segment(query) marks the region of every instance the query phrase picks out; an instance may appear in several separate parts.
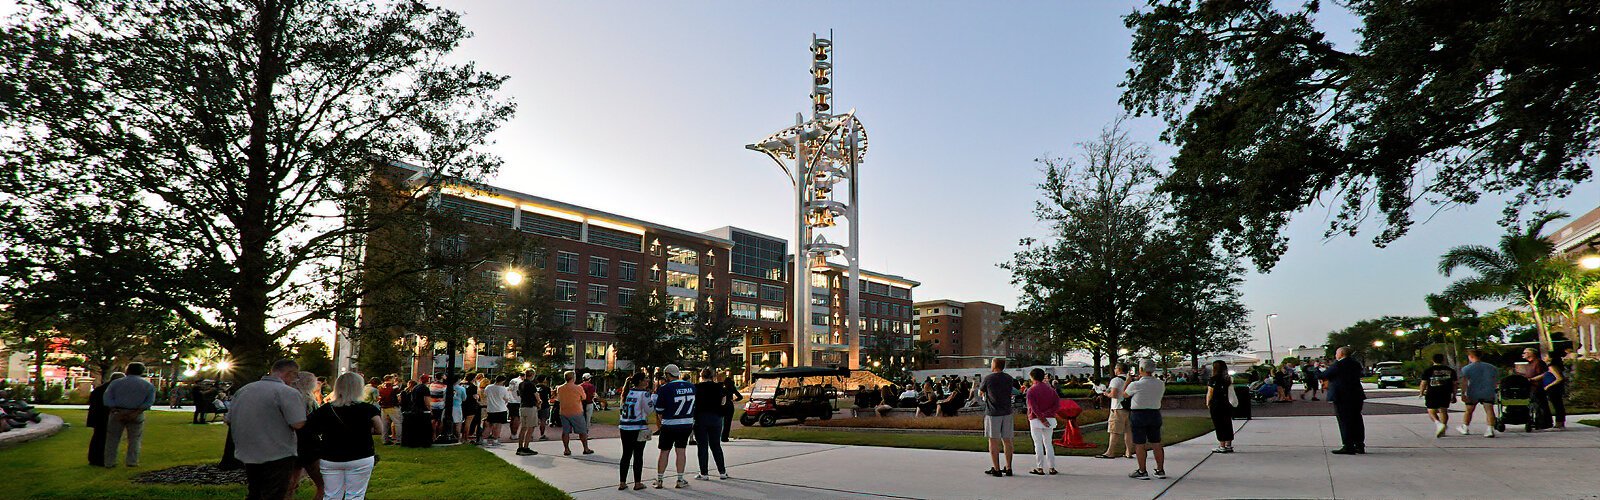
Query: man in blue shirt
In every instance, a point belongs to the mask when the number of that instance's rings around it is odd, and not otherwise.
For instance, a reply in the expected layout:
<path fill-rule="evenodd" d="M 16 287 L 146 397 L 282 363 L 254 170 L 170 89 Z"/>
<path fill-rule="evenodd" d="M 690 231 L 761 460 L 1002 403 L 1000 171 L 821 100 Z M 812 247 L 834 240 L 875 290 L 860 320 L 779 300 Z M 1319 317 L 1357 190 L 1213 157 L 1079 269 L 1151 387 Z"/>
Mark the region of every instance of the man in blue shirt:
<path fill-rule="evenodd" d="M 1457 428 L 1462 435 L 1470 434 L 1469 428 L 1475 408 L 1480 405 L 1484 406 L 1484 413 L 1487 427 L 1483 435 L 1487 438 L 1495 438 L 1495 416 L 1493 406 L 1496 402 L 1496 393 L 1499 376 L 1499 369 L 1490 363 L 1482 361 L 1482 350 L 1474 349 L 1468 352 L 1469 364 L 1460 370 L 1465 411 L 1463 424 Z"/>
<path fill-rule="evenodd" d="M 128 467 L 138 466 L 141 445 L 145 411 L 152 407 L 155 400 L 155 387 L 142 376 L 145 370 L 144 364 L 137 362 L 129 363 L 125 371 L 126 377 L 114 381 L 107 385 L 104 395 L 104 403 L 109 412 L 106 424 L 106 438 L 104 452 L 104 467 L 114 468 L 122 435 L 126 431 L 128 441 L 125 462 Z"/>
<path fill-rule="evenodd" d="M 658 463 L 658 474 L 654 487 L 658 489 L 663 488 L 664 475 L 667 467 L 669 450 L 676 449 L 677 469 L 676 489 L 686 487 L 689 483 L 683 478 L 686 465 L 686 449 L 688 440 L 693 431 L 696 399 L 694 386 L 681 378 L 680 368 L 674 364 L 668 364 L 663 369 L 669 381 L 658 388 L 653 407 L 659 418 L 660 427 L 658 448 L 660 452 Z"/>

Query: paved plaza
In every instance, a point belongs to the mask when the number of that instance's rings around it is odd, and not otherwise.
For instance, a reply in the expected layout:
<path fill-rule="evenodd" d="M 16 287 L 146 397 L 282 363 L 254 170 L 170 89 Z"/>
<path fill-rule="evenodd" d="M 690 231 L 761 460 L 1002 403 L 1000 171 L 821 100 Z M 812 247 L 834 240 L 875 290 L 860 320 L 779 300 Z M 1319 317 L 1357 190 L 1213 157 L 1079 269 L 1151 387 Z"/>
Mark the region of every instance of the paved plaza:
<path fill-rule="evenodd" d="M 726 444 L 731 480 L 692 481 L 691 488 L 620 492 L 615 489 L 620 445 L 615 439 L 594 440 L 595 455 L 562 456 L 559 440 L 534 444 L 537 456 L 517 457 L 512 446 L 491 451 L 577 498 L 754 498 L 769 499 L 863 498 L 1339 498 L 1512 498 L 1533 495 L 1548 498 L 1600 498 L 1600 476 L 1560 471 L 1576 466 L 1588 469 L 1600 461 L 1600 429 L 1576 424 L 1565 431 L 1528 435 L 1514 430 L 1492 440 L 1477 436 L 1434 438 L 1432 425 L 1424 415 L 1368 415 L 1368 455 L 1351 457 L 1328 454 L 1340 441 L 1333 417 L 1283 417 L 1238 421 L 1237 454 L 1211 455 L 1214 440 L 1208 435 L 1168 448 L 1168 480 L 1137 481 L 1125 477 L 1134 467 L 1133 461 L 1069 457 L 1058 458 L 1059 476 L 1033 476 L 1023 472 L 1032 467 L 1031 449 L 1017 455 L 1016 477 L 994 478 L 982 474 L 988 463 L 984 453 L 742 440 Z M 654 477 L 655 442 L 647 449 L 646 482 Z M 1410 405 L 1410 398 L 1387 398 L 1387 402 Z M 690 474 L 696 469 L 693 447 L 689 450 Z"/>

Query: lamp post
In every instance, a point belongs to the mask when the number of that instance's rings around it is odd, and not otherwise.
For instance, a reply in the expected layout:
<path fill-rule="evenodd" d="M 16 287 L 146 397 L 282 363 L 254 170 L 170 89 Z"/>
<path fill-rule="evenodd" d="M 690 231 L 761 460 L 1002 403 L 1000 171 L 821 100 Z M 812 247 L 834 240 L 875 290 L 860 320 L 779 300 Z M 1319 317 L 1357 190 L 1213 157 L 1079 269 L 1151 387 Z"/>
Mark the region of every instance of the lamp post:
<path fill-rule="evenodd" d="M 1268 346 L 1269 356 L 1268 363 L 1275 365 L 1276 363 L 1271 330 L 1272 319 L 1279 315 L 1275 313 L 1271 313 L 1266 316 L 1266 327 L 1268 339 Z"/>

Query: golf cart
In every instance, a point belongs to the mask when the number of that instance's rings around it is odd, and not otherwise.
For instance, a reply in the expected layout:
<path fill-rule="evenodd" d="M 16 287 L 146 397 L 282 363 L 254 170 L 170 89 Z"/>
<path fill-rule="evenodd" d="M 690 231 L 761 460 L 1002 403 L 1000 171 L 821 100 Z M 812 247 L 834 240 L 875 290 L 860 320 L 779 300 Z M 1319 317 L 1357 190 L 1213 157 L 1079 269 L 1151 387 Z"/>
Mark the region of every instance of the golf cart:
<path fill-rule="evenodd" d="M 1395 387 L 1404 388 L 1406 384 L 1401 368 L 1401 362 L 1397 361 L 1387 361 L 1376 363 L 1375 368 L 1378 376 L 1377 389 L 1383 389 L 1389 387 Z"/>
<path fill-rule="evenodd" d="M 836 410 L 839 379 L 849 376 L 850 370 L 846 368 L 808 367 L 790 367 L 765 370 L 752 375 L 753 383 L 749 400 L 739 421 L 746 426 L 760 425 L 766 427 L 775 425 L 778 419 L 794 418 L 800 422 L 813 417 L 828 421 Z"/>

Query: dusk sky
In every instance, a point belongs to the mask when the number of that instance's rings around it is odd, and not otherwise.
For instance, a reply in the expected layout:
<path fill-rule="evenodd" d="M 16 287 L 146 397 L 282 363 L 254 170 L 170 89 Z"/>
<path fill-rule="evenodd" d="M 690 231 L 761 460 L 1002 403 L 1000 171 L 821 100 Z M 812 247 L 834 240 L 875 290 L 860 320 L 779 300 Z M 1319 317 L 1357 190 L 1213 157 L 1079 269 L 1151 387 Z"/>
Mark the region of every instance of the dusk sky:
<path fill-rule="evenodd" d="M 581 2 L 445 1 L 476 34 L 457 54 L 490 71 L 511 76 L 504 93 L 519 103 L 518 116 L 497 134 L 494 148 L 507 162 L 492 183 L 524 192 L 700 232 L 728 224 L 778 236 L 793 235 L 791 187 L 771 161 L 742 147 L 790 123 L 808 104 L 808 45 L 813 32 L 835 31 L 835 104 L 842 110 L 855 108 L 870 134 L 870 152 L 862 170 L 862 252 L 864 268 L 918 280 L 917 300 L 945 298 L 1015 305 L 1016 291 L 997 264 L 1009 259 L 1021 238 L 1046 234 L 1032 216 L 1040 156 L 1068 155 L 1122 113 L 1117 85 L 1128 67 L 1129 34 L 1119 18 L 1140 4 L 1120 1 L 1001 2 Z M 1481 205 L 1445 211 L 1386 249 L 1370 244 L 1375 227 L 1359 236 L 1322 240 L 1329 209 L 1316 206 L 1298 215 L 1290 229 L 1291 248 L 1270 275 L 1250 274 L 1244 289 L 1260 349 L 1266 347 L 1262 318 L 1276 312 L 1273 334 L 1276 346 L 1319 345 L 1327 332 L 1375 315 L 1426 313 L 1422 298 L 1449 282 L 1435 271 L 1438 256 L 1453 244 L 1494 242 L 1502 200 L 1493 197 Z M 1346 49 L 1356 40 L 1351 18 L 1327 1 L 1319 23 Z M 1551 206 L 1577 215 L 1600 205 L 1600 186 L 1591 183 Z M 1161 122 L 1146 118 L 1129 122 L 1134 138 L 1151 143 L 1163 162 L 1172 149 L 1156 142 Z"/>

